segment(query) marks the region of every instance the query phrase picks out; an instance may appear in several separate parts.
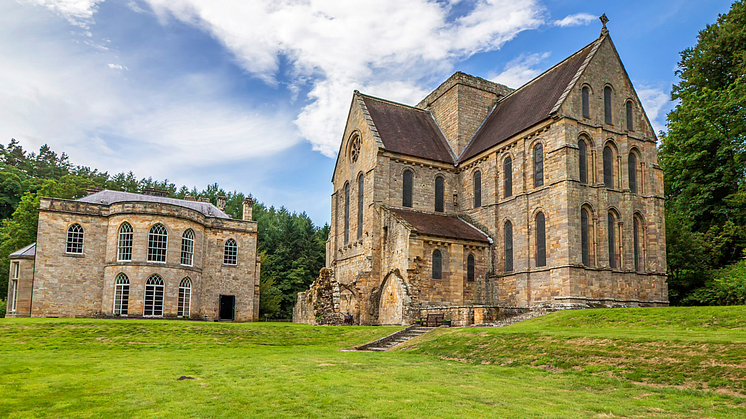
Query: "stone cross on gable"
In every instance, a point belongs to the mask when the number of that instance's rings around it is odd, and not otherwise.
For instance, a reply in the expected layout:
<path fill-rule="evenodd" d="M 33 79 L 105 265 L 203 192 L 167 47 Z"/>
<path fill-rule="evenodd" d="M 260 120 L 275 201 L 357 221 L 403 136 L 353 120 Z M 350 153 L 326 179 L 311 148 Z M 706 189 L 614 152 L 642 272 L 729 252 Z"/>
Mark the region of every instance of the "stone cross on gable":
<path fill-rule="evenodd" d="M 606 24 L 609 20 L 605 14 L 604 12 L 599 18 L 601 21 L 603 25 L 601 33 L 602 35 L 606 35 L 608 34 L 608 30 L 606 26 Z"/>

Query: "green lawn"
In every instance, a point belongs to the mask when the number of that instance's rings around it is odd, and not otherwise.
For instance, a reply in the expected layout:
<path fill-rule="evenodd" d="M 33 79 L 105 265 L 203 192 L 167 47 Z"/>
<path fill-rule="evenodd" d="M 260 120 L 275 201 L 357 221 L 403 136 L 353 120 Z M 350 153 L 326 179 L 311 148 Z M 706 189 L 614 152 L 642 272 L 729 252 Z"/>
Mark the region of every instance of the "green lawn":
<path fill-rule="evenodd" d="M 582 310 L 557 313 L 504 328 L 440 329 L 412 342 L 406 348 L 385 353 L 364 353 L 339 351 L 386 335 L 397 328 L 353 327 L 318 327 L 280 323 L 251 323 L 238 324 L 173 321 L 57 319 L 0 319 L 0 418 L 53 417 L 267 417 L 351 418 L 490 417 L 532 418 L 609 417 L 746 418 L 744 371 L 746 364 L 746 308 L 722 308 Z M 178 381 L 180 375 L 195 378 Z"/>

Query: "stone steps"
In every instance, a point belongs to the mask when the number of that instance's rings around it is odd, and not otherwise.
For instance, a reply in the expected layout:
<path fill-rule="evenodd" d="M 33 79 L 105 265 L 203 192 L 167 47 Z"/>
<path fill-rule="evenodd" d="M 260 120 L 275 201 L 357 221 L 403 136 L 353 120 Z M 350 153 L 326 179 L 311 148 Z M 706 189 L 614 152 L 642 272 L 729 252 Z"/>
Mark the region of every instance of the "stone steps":
<path fill-rule="evenodd" d="M 362 351 L 386 351 L 403 343 L 413 338 L 417 337 L 434 329 L 429 327 L 411 326 L 383 338 L 358 347 L 355 349 Z"/>

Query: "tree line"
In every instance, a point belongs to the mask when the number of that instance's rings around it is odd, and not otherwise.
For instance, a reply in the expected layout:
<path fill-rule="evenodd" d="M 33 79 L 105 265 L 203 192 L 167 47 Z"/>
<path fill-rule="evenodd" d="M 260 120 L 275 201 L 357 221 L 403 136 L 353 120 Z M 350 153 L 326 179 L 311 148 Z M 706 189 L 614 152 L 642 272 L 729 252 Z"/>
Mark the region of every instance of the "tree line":
<path fill-rule="evenodd" d="M 8 145 L 0 145 L 0 301 L 7 297 L 10 254 L 36 240 L 39 202 L 41 197 L 76 199 L 86 196 L 88 187 L 97 187 L 125 192 L 142 193 L 147 187 L 166 190 L 169 197 L 182 199 L 188 194 L 197 198 L 206 197 L 215 205 L 218 194 L 227 197 L 225 212 L 235 219 L 242 219 L 244 195 L 241 191 L 225 192 L 216 182 L 201 190 L 178 187 L 168 180 L 159 181 L 151 178 L 138 178 L 131 172 L 111 175 L 89 167 L 72 165 L 66 153 L 58 154 L 45 144 L 37 152 L 27 152 L 17 140 L 11 139 Z M 317 227 L 305 213 L 292 213 L 285 208 L 268 207 L 254 199 L 253 218 L 258 224 L 258 252 L 261 259 L 260 316 L 272 318 L 290 318 L 297 293 L 307 289 L 325 264 L 325 243 L 329 230 L 328 225 Z"/>

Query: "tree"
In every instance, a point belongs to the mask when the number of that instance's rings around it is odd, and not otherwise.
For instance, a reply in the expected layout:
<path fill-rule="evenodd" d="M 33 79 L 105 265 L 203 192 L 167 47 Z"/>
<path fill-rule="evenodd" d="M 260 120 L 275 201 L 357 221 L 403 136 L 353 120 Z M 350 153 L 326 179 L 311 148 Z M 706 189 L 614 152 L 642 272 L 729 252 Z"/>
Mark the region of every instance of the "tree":
<path fill-rule="evenodd" d="M 662 133 L 659 160 L 664 172 L 666 191 L 666 214 L 680 224 L 668 228 L 676 235 L 669 235 L 668 252 L 669 270 L 676 282 L 682 272 L 680 264 L 692 263 L 690 244 L 699 239 L 704 245 L 708 268 L 718 268 L 737 261 L 746 243 L 746 111 L 746 4 L 741 0 L 734 3 L 727 14 L 719 16 L 716 24 L 709 25 L 699 33 L 697 45 L 682 51 L 678 71 L 679 83 L 673 86 L 672 99 L 680 101 L 668 115 L 668 133 Z M 701 285 L 708 279 L 703 275 L 696 281 Z M 680 229 L 685 224 L 693 236 Z M 673 288 L 675 292 L 687 291 Z"/>

